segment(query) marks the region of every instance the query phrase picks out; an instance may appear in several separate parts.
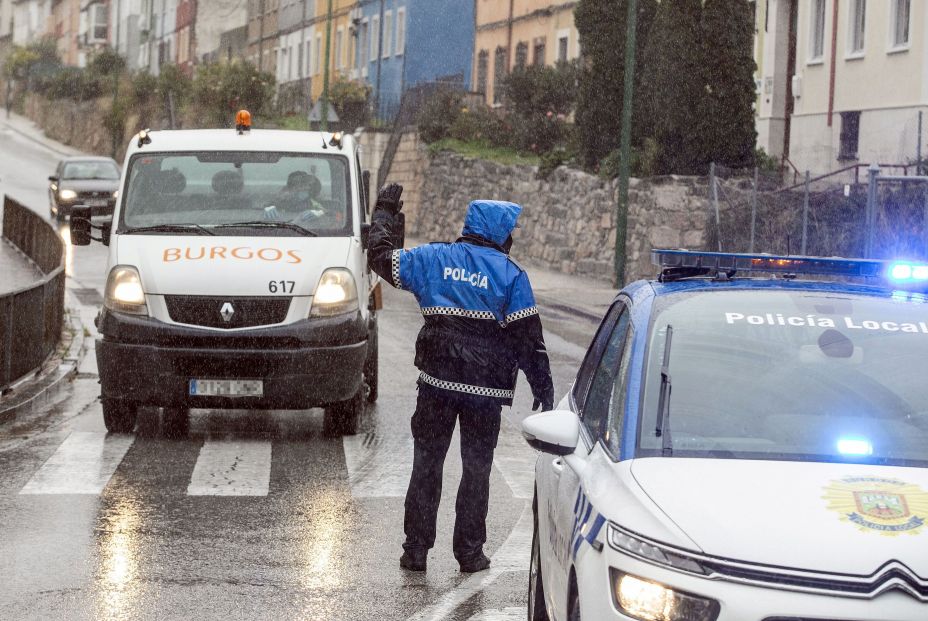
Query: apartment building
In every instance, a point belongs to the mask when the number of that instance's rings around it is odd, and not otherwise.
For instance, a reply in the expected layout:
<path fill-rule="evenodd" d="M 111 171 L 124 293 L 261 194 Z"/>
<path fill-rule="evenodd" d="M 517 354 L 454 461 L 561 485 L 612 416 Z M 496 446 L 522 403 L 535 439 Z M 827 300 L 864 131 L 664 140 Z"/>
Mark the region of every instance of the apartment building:
<path fill-rule="evenodd" d="M 918 112 L 928 112 L 928 2 L 908 0 L 769 0 L 756 3 L 756 47 L 758 97 L 757 108 L 758 145 L 773 156 L 782 157 L 799 171 L 830 172 L 858 163 L 904 163 L 913 161 L 918 153 Z"/>
<path fill-rule="evenodd" d="M 277 74 L 276 70 L 279 41 L 278 12 L 280 0 L 248 0 L 248 51 L 247 56 L 248 60 L 261 70 Z"/>
<path fill-rule="evenodd" d="M 580 56 L 579 36 L 574 23 L 574 11 L 577 1 L 539 0 L 476 0 L 476 31 L 473 70 L 473 90 L 484 94 L 489 105 L 501 105 L 503 94 L 499 85 L 514 67 L 530 65 L 552 65 L 558 62 L 572 60 Z"/>
<path fill-rule="evenodd" d="M 351 66 L 350 75 L 368 82 L 373 88 L 373 96 L 378 117 L 389 119 L 396 113 L 403 91 L 421 84 L 439 82 L 450 82 L 468 89 L 470 84 L 474 39 L 474 2 L 457 0 L 366 0 L 360 3 L 360 18 L 355 20 L 353 33 L 356 63 Z"/>
<path fill-rule="evenodd" d="M 46 34 L 49 18 L 51 14 L 51 0 L 13 0 L 12 12 L 13 30 L 12 35 L 14 44 L 22 46 L 34 42 Z"/>

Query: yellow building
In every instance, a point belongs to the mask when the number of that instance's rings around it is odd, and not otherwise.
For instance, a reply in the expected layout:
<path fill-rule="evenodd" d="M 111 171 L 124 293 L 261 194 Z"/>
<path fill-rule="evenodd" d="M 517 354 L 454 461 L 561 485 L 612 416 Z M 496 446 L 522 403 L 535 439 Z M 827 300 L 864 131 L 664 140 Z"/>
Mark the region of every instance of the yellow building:
<path fill-rule="evenodd" d="M 330 36 L 329 69 L 330 83 L 335 80 L 337 75 L 349 75 L 352 68 L 356 66 L 357 29 L 354 20 L 360 17 L 359 0 L 332 0 L 333 7 Z M 312 80 L 311 85 L 311 96 L 314 101 L 320 97 L 323 89 L 325 58 L 325 42 L 328 23 L 327 12 L 329 0 L 316 0 L 316 16 L 312 21 L 311 27 L 313 36 L 312 49 L 309 55 L 311 62 L 310 76 Z"/>
<path fill-rule="evenodd" d="M 920 0 L 771 0 L 758 3 L 756 53 L 759 96 L 757 106 L 758 145 L 777 157 L 785 156 L 798 171 L 829 172 L 857 163 L 904 164 L 917 158 L 919 112 L 928 112 L 928 3 Z M 928 135 L 928 114 L 923 131 Z"/>
<path fill-rule="evenodd" d="M 496 87 L 514 67 L 532 64 L 549 65 L 577 58 L 580 54 L 578 33 L 574 24 L 574 11 L 577 1 L 549 0 L 476 0 L 476 26 L 473 89 L 484 94 L 489 105 L 500 104 L 502 99 L 502 89 Z"/>

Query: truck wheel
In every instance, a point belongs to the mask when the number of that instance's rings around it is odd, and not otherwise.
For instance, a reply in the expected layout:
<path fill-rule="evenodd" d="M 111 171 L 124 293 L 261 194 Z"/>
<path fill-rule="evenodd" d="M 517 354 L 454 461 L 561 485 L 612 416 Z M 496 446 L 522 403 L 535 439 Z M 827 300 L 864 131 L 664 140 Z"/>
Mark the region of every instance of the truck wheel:
<path fill-rule="evenodd" d="M 328 437 L 337 437 L 343 435 L 357 435 L 361 417 L 365 407 L 363 384 L 356 394 L 349 400 L 333 404 L 325 408 L 323 423 L 323 434 Z"/>
<path fill-rule="evenodd" d="M 364 372 L 364 381 L 367 391 L 366 400 L 370 403 L 376 402 L 378 397 L 379 371 L 379 340 L 376 326 L 369 339 L 369 350 L 368 357 L 365 363 Z"/>
<path fill-rule="evenodd" d="M 137 417 L 137 404 L 123 400 L 112 398 L 102 397 L 101 399 L 104 422 L 107 431 L 115 433 L 128 433 L 132 432 L 135 426 Z"/>
<path fill-rule="evenodd" d="M 163 407 L 162 426 L 163 432 L 166 437 L 175 439 L 185 437 L 189 431 L 189 409 L 184 407 Z"/>

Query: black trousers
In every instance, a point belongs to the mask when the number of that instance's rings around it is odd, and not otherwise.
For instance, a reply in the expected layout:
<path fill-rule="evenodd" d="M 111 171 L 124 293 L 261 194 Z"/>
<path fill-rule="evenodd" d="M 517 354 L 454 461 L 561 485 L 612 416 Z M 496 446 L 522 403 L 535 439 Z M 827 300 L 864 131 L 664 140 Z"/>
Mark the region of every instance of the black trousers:
<path fill-rule="evenodd" d="M 441 496 L 443 467 L 454 429 L 456 420 L 460 419 L 460 434 L 463 471 L 457 495 L 453 545 L 454 557 L 461 562 L 470 560 L 480 553 L 486 540 L 486 519 L 488 511 L 490 472 L 501 423 L 501 404 L 491 399 L 471 396 L 420 384 L 416 410 L 411 422 L 414 445 L 413 471 L 406 497 L 404 526 L 406 541 L 403 546 L 406 551 L 424 553 L 435 543 L 437 514 Z"/>

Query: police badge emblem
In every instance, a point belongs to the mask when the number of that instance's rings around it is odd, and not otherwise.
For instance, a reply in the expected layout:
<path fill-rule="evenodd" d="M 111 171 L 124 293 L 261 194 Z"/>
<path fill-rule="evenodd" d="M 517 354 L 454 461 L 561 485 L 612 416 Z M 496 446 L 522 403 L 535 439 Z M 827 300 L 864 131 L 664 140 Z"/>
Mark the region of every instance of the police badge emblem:
<path fill-rule="evenodd" d="M 876 532 L 888 536 L 895 536 L 901 533 L 918 534 L 923 530 L 928 519 L 928 494 L 918 486 L 895 479 L 888 478 L 859 476 L 840 479 L 825 487 L 825 494 L 822 498 L 827 501 L 827 508 L 840 514 L 841 520 L 855 525 L 862 531 Z"/>

